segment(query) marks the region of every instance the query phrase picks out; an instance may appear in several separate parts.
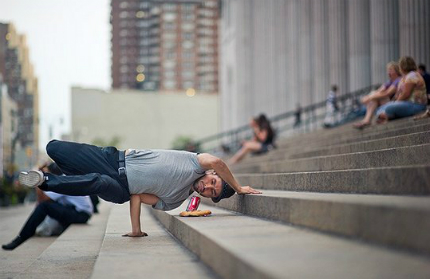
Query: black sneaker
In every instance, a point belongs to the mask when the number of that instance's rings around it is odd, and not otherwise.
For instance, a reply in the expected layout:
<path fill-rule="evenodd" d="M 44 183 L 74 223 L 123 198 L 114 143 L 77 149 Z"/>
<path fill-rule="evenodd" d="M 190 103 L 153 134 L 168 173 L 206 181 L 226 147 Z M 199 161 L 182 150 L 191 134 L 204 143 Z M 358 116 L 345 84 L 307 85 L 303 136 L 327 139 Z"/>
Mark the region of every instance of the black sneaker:
<path fill-rule="evenodd" d="M 40 186 L 45 180 L 44 174 L 40 171 L 36 170 L 31 170 L 33 171 L 24 172 L 20 172 L 19 177 L 19 183 L 24 186 L 28 187 L 33 188 Z"/>
<path fill-rule="evenodd" d="M 19 236 L 18 235 L 15 239 L 8 244 L 1 245 L 3 246 L 1 247 L 5 250 L 13 250 L 24 242 L 24 240 Z"/>

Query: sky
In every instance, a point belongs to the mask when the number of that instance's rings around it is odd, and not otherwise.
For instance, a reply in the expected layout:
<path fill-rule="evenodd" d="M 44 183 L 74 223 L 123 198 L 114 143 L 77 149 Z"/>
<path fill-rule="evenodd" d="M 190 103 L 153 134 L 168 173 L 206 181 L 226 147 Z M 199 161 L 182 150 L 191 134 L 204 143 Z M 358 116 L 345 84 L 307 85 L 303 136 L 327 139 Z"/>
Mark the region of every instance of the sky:
<path fill-rule="evenodd" d="M 33 65 L 39 86 L 40 149 L 43 149 L 49 140 L 49 127 L 52 127 L 52 138 L 59 138 L 61 134 L 69 133 L 71 128 L 71 86 L 78 86 L 109 90 L 111 84 L 110 69 L 110 37 L 111 27 L 109 22 L 110 12 L 110 0 L 104 0 L 36 0 L 0 0 L 0 23 L 13 23 L 18 33 L 26 35 L 29 52 L 30 60 Z"/>

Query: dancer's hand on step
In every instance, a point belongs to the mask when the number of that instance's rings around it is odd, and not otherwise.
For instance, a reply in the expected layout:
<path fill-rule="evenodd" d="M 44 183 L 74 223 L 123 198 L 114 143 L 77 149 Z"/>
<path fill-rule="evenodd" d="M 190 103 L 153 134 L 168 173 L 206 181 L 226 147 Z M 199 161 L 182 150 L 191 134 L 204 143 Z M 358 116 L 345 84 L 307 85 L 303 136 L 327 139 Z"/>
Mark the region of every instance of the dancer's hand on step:
<path fill-rule="evenodd" d="M 143 237 L 148 236 L 148 234 L 144 232 L 140 231 L 138 232 L 132 232 L 122 235 L 124 237 Z"/>
<path fill-rule="evenodd" d="M 262 192 L 254 189 L 249 186 L 242 186 L 240 192 L 236 192 L 239 194 L 262 194 Z"/>

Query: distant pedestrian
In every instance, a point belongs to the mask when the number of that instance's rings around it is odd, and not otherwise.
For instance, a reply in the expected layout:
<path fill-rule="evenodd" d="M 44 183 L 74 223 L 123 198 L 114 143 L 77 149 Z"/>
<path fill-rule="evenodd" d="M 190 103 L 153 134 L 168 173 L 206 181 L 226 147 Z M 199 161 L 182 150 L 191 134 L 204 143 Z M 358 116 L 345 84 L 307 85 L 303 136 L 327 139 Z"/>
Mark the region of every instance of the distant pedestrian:
<path fill-rule="evenodd" d="M 296 107 L 296 111 L 294 112 L 295 120 L 293 127 L 297 127 L 301 125 L 301 119 L 302 109 L 300 103 L 297 103 Z"/>
<path fill-rule="evenodd" d="M 331 127 L 335 126 L 335 125 L 337 121 L 337 114 L 339 110 L 339 108 L 337 102 L 337 93 L 338 89 L 337 85 L 332 85 L 327 97 L 326 104 L 326 115 L 324 121 L 324 127 L 328 128 Z"/>
<path fill-rule="evenodd" d="M 418 67 L 418 72 L 420 73 L 424 80 L 426 85 L 427 93 L 427 110 L 423 113 L 419 115 L 414 118 L 416 120 L 427 118 L 429 118 L 430 116 L 430 75 L 426 70 L 426 68 L 424 64 L 420 64 Z"/>
<path fill-rule="evenodd" d="M 430 74 L 426 71 L 426 67 L 424 64 L 420 64 L 418 67 L 418 71 L 423 78 L 425 83 L 427 96 L 427 105 L 430 105 Z"/>

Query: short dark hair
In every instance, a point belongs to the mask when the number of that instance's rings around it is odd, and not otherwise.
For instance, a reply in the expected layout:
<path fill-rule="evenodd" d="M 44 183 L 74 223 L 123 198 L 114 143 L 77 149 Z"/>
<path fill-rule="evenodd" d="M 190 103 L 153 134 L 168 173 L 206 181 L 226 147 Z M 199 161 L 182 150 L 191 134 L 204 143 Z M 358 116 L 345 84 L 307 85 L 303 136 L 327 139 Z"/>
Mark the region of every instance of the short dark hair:
<path fill-rule="evenodd" d="M 235 190 L 227 183 L 223 180 L 222 181 L 222 189 L 221 193 L 218 197 L 212 198 L 212 201 L 216 203 L 217 203 L 222 199 L 231 197 L 235 192 Z"/>
<path fill-rule="evenodd" d="M 422 70 L 424 73 L 426 70 L 426 66 L 423 64 L 419 64 L 418 69 Z"/>
<path fill-rule="evenodd" d="M 332 85 L 331 88 L 331 90 L 336 92 L 338 89 L 337 85 Z"/>

